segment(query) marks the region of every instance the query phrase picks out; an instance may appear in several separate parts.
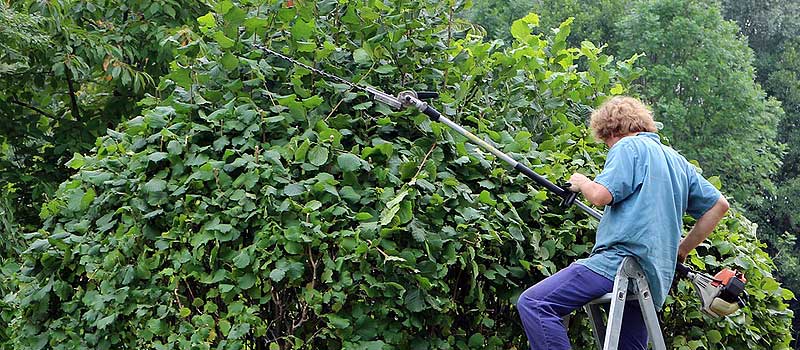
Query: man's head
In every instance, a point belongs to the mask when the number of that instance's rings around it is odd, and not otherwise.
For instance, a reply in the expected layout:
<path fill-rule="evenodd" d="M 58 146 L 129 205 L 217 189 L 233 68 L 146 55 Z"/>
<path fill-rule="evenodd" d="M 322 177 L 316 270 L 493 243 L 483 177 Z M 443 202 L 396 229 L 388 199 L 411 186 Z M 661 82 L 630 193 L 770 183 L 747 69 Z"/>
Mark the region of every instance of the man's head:
<path fill-rule="evenodd" d="M 642 102 L 635 98 L 624 96 L 615 96 L 605 102 L 591 114 L 590 127 L 595 137 L 608 145 L 610 140 L 611 146 L 617 140 L 622 137 L 639 132 L 656 132 L 657 130 L 651 113 Z"/>

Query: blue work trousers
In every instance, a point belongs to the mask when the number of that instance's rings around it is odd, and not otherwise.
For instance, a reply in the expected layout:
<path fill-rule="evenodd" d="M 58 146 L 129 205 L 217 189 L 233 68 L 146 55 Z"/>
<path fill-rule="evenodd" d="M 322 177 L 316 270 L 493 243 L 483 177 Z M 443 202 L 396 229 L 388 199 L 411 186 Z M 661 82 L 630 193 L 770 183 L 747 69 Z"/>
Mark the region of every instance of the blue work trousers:
<path fill-rule="evenodd" d="M 526 290 L 520 297 L 517 305 L 526 335 L 533 350 L 554 350 L 571 349 L 566 329 L 562 322 L 562 318 L 591 301 L 613 290 L 613 281 L 579 264 L 571 264 L 570 266 L 543 280 Z M 619 344 L 619 350 L 647 350 L 647 330 L 637 300 L 625 304 Z"/>

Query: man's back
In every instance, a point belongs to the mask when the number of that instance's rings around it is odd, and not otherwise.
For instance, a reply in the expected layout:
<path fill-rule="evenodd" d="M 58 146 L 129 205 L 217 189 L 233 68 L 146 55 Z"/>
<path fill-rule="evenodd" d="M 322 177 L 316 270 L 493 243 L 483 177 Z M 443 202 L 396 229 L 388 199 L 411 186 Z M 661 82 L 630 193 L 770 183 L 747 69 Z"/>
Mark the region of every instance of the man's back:
<path fill-rule="evenodd" d="M 661 307 L 672 281 L 682 229 L 682 216 L 687 212 L 697 219 L 715 204 L 721 193 L 698 174 L 693 166 L 682 156 L 672 149 L 661 144 L 657 133 L 643 132 L 636 135 L 624 137 L 610 149 L 603 172 L 593 181 L 607 188 L 613 197 L 612 201 L 606 208 L 597 232 L 596 244 L 589 258 L 577 262 L 613 280 L 619 265 L 625 256 L 635 256 L 646 272 L 656 307 Z"/>

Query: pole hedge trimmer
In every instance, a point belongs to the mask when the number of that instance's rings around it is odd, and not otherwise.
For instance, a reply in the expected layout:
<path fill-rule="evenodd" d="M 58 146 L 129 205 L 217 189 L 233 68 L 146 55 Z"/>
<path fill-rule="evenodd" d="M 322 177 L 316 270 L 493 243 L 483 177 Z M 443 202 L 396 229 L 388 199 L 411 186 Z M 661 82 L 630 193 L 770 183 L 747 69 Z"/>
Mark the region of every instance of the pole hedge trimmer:
<path fill-rule="evenodd" d="M 602 219 L 602 213 L 577 200 L 577 193 L 569 190 L 570 183 L 559 186 L 548 180 L 531 169 L 459 125 L 443 115 L 423 100 L 437 98 L 439 93 L 433 92 L 417 92 L 409 90 L 401 92 L 396 96 L 385 93 L 374 87 L 356 84 L 347 80 L 308 65 L 256 43 L 255 47 L 263 51 L 309 70 L 321 76 L 349 86 L 354 90 L 365 92 L 373 99 L 390 107 L 395 110 L 414 108 L 426 115 L 433 121 L 442 123 L 464 136 L 475 144 L 488 151 L 541 186 L 562 198 L 561 206 L 566 207 L 575 205 L 588 215 L 597 219 Z M 691 270 L 683 264 L 677 263 L 677 276 L 688 278 L 692 283 L 696 292 L 702 301 L 702 309 L 707 315 L 718 317 L 729 315 L 745 305 L 745 300 L 741 296 L 746 294 L 744 290 L 745 279 L 742 273 L 735 270 L 725 269 L 714 277 Z"/>

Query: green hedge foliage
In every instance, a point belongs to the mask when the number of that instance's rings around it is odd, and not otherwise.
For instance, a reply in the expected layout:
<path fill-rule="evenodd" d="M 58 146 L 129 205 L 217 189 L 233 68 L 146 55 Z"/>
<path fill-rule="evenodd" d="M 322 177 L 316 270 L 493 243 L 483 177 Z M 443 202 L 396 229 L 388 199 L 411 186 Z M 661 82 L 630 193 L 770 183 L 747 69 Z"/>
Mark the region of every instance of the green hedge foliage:
<path fill-rule="evenodd" d="M 182 30 L 169 39 L 179 44 L 170 73 L 161 80 L 159 94 L 140 101 L 145 112 L 99 139 L 92 154 L 75 156 L 68 165 L 79 170 L 42 209 L 45 227 L 30 236 L 24 264 L 14 277 L 21 289 L 4 300 L 18 310 L 11 322 L 15 348 L 291 349 L 410 349 L 527 348 L 513 303 L 524 289 L 589 252 L 597 223 L 574 210 L 561 209 L 557 199 L 445 127 L 414 111 L 394 112 L 357 92 L 251 48 L 255 41 L 341 76 L 394 93 L 407 89 L 437 90 L 443 95 L 434 104 L 443 112 L 557 183 L 576 170 L 597 174 L 605 152 L 584 127 L 587 111 L 609 95 L 624 92 L 629 82 L 640 74 L 631 60 L 615 60 L 587 41 L 577 48 L 566 46 L 571 21 L 537 35 L 538 16 L 531 14 L 512 25 L 513 46 L 482 41 L 481 31 L 453 15 L 462 4 L 450 2 L 323 1 L 244 6 L 221 0 L 212 12 L 199 18 L 197 30 Z M 786 348 L 791 317 L 783 300 L 792 296 L 769 275 L 773 265 L 744 218 L 731 215 L 692 263 L 710 270 L 733 264 L 748 271 L 750 306 L 732 317 L 716 321 L 700 315 L 696 298 L 684 283 L 668 301 L 664 317 L 668 340 L 677 348 Z M 585 320 L 578 317 L 571 330 L 576 347 L 589 349 L 591 339 Z"/>

